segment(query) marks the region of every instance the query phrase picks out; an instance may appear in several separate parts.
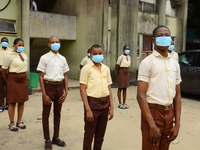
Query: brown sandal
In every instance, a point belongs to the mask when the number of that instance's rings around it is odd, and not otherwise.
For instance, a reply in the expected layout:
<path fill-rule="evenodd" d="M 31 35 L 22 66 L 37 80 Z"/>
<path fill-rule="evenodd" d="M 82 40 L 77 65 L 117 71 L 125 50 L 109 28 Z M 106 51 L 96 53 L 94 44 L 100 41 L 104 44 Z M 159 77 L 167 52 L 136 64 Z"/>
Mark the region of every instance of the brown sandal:
<path fill-rule="evenodd" d="M 52 144 L 56 144 L 57 146 L 64 147 L 66 146 L 65 142 L 60 140 L 59 138 L 53 138 L 52 143 Z"/>
<path fill-rule="evenodd" d="M 25 126 L 23 122 L 19 122 L 15 125 L 19 128 L 22 129 L 26 129 L 26 124 Z"/>
<path fill-rule="evenodd" d="M 18 131 L 18 128 L 14 125 L 16 124 L 12 124 L 8 125 L 10 130 L 16 132 Z"/>
<path fill-rule="evenodd" d="M 46 140 L 45 143 L 45 150 L 52 150 L 52 142 L 50 140 Z"/>

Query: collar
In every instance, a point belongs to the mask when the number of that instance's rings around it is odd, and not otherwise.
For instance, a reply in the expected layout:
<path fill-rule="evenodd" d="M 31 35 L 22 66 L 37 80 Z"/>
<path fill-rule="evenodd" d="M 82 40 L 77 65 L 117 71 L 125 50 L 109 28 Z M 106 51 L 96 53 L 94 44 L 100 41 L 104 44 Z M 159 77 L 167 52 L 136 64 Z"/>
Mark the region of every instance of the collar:
<path fill-rule="evenodd" d="M 55 56 L 55 55 L 59 56 L 59 52 L 56 54 L 51 51 L 49 51 L 49 53 L 51 56 Z"/>
<path fill-rule="evenodd" d="M 2 50 L 8 50 L 8 47 L 5 48 L 7 49 L 3 49 L 2 45 L 0 48 Z"/>
<path fill-rule="evenodd" d="M 152 54 L 156 57 L 159 57 L 164 58 L 160 53 L 155 50 L 154 49 Z M 171 54 L 168 53 L 168 56 L 165 58 L 167 59 L 171 58 Z"/>

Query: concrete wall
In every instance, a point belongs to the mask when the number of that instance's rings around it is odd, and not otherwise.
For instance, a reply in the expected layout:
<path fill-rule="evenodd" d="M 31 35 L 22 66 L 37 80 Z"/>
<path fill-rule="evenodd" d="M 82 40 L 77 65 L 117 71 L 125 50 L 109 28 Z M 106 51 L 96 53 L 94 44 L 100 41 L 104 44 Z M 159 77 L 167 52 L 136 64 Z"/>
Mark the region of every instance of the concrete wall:
<path fill-rule="evenodd" d="M 30 11 L 30 37 L 39 38 L 48 38 L 53 35 L 57 36 L 61 39 L 71 40 L 75 40 L 76 38 L 76 17 L 74 16 L 69 16 L 57 14 L 49 13 L 34 11 Z"/>
<path fill-rule="evenodd" d="M 15 21 L 16 22 L 16 26 L 17 32 L 19 32 L 18 19 L 19 8 L 18 5 L 18 0 L 11 0 L 11 1 L 7 8 L 2 11 L 0 11 L 0 19 L 7 20 Z M 13 34 L 10 34 L 0 33 L 0 40 L 3 37 L 7 37 L 9 40 L 9 47 L 12 48 L 14 39 L 17 37 L 17 34 L 11 35 Z M 6 0 L 0 2 L 0 8 L 2 8 L 6 5 L 8 1 L 4 1 Z"/>

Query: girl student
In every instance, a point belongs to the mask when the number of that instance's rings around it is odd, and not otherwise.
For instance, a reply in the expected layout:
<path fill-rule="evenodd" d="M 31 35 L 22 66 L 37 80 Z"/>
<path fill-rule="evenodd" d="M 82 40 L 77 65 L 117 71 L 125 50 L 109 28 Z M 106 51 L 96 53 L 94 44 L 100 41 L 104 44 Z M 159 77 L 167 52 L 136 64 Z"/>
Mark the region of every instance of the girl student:
<path fill-rule="evenodd" d="M 28 81 L 26 71 L 27 73 L 27 56 L 24 52 L 23 54 L 24 48 L 24 42 L 21 38 L 16 38 L 13 43 L 14 47 L 13 51 L 11 52 L 3 58 L 2 67 L 2 73 L 4 78 L 7 83 L 7 101 L 9 106 L 8 109 L 8 113 L 10 121 L 9 128 L 12 131 L 18 131 L 18 128 L 23 129 L 27 128 L 26 127 L 22 121 L 22 117 L 24 110 L 24 102 L 28 100 Z M 15 111 L 15 107 L 17 103 L 18 105 L 17 104 L 18 111 L 17 120 L 16 125 L 14 121 Z"/>
<path fill-rule="evenodd" d="M 131 62 L 131 57 L 129 55 L 130 51 L 130 47 L 127 45 L 126 44 L 123 48 L 123 54 L 120 56 L 119 56 L 116 64 L 115 71 L 117 79 L 118 85 L 118 89 L 117 94 L 119 102 L 118 108 L 123 109 L 127 109 L 129 108 L 127 104 L 126 103 L 126 98 L 127 94 L 126 90 L 128 86 L 129 88 L 130 73 L 129 69 Z M 122 94 L 123 96 L 123 102 L 122 104 L 121 97 L 121 93 L 124 93 Z"/>

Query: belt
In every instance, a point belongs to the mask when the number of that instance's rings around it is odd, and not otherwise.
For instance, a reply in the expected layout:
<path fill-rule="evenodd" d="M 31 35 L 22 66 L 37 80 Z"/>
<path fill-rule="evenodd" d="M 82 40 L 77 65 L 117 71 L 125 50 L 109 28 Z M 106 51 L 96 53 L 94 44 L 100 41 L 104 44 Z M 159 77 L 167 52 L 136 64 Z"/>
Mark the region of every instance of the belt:
<path fill-rule="evenodd" d="M 62 83 L 62 81 L 51 81 L 45 80 L 43 81 L 47 84 L 57 85 Z"/>
<path fill-rule="evenodd" d="M 149 107 L 152 108 L 160 109 L 165 110 L 170 110 L 172 108 L 172 104 L 171 104 L 167 106 L 160 105 L 158 104 L 154 104 L 148 103 Z"/>
<path fill-rule="evenodd" d="M 99 98 L 92 97 L 88 96 L 88 99 L 93 100 L 95 100 L 104 101 L 108 99 L 108 96 Z"/>

